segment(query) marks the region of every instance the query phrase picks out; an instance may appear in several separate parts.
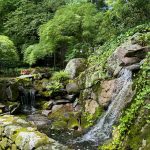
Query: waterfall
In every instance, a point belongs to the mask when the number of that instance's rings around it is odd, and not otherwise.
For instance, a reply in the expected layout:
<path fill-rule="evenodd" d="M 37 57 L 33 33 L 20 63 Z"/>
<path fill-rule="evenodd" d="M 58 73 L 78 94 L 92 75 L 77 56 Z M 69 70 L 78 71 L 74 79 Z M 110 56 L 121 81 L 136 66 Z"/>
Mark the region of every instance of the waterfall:
<path fill-rule="evenodd" d="M 25 113 L 31 113 L 35 111 L 35 90 L 33 89 L 28 89 L 30 90 L 25 89 L 21 86 L 19 86 L 18 90 L 19 88 L 19 93 L 21 101 L 22 111 Z"/>
<path fill-rule="evenodd" d="M 31 111 L 35 111 L 35 90 L 34 89 L 30 89 L 29 92 L 30 103 Z"/>
<path fill-rule="evenodd" d="M 120 72 L 120 76 L 116 81 L 116 85 L 117 87 L 113 94 L 111 99 L 111 103 L 108 108 L 108 109 L 104 115 L 103 115 L 95 126 L 91 128 L 92 129 L 80 138 L 79 142 L 83 142 L 90 141 L 99 144 L 104 141 L 110 138 L 110 135 L 111 137 L 113 127 L 112 127 L 118 119 L 118 118 L 120 115 L 122 109 L 125 105 L 125 100 L 133 98 L 131 97 L 132 81 L 132 72 L 126 69 L 124 69 Z"/>

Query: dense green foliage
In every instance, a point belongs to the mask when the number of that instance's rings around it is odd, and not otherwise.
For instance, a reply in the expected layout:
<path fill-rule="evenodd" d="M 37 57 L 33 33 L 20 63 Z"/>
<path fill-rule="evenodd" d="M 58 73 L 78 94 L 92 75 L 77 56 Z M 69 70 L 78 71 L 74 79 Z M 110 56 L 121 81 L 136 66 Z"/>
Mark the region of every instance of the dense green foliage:
<path fill-rule="evenodd" d="M 51 78 L 51 80 L 55 80 L 61 82 L 63 82 L 69 79 L 69 74 L 67 72 L 63 71 L 58 71 L 60 72 L 54 72 Z"/>
<path fill-rule="evenodd" d="M 127 32 L 123 33 L 118 36 L 111 39 L 106 42 L 101 46 L 96 48 L 94 52 L 88 57 L 88 61 L 89 65 L 99 64 L 100 65 L 104 68 L 102 69 L 106 69 L 107 65 L 107 58 L 113 53 L 116 48 L 124 42 L 131 36 L 132 36 L 136 33 L 140 33 L 143 35 L 141 36 L 140 37 L 138 43 L 142 45 L 149 45 L 150 43 L 149 44 L 150 34 L 149 36 L 150 32 L 150 23 L 145 23 L 143 24 L 137 25 L 136 27 L 130 28 Z M 143 33 L 145 34 L 142 34 Z"/>
<path fill-rule="evenodd" d="M 31 57 L 28 59 L 34 63 L 34 59 L 32 58 L 39 58 L 48 55 L 53 52 L 58 52 L 58 54 L 64 55 L 65 52 L 67 52 L 69 58 L 78 57 L 83 57 L 88 54 L 88 50 L 94 42 L 95 36 L 97 31 L 96 29 L 98 25 L 95 19 L 95 14 L 96 16 L 97 11 L 94 5 L 90 4 L 86 3 L 88 4 L 83 4 L 69 5 L 66 7 L 59 9 L 56 13 L 54 17 L 54 18 L 44 25 L 43 24 L 40 28 L 40 43 L 34 47 L 33 51 L 32 49 L 31 51 L 31 47 L 26 49 L 25 55 L 25 58 Z M 29 52 L 31 54 L 27 57 L 26 57 Z"/>
<path fill-rule="evenodd" d="M 145 2 L 139 0 L 135 1 L 127 1 L 129 2 L 119 0 L 113 3 L 108 2 L 108 7 L 113 9 L 108 9 L 98 11 L 94 5 L 89 3 L 85 3 L 69 5 L 63 7 L 58 10 L 55 14 L 54 18 L 47 23 L 41 26 L 39 34 L 40 38 L 39 44 L 34 45 L 26 49 L 25 54 L 25 61 L 30 64 L 34 64 L 37 60 L 49 55 L 54 52 L 56 54 L 56 58 L 61 58 L 61 61 L 64 61 L 64 57 L 67 60 L 77 57 L 86 57 L 90 55 L 94 51 L 96 46 L 102 45 L 106 42 L 120 34 L 120 33 L 125 32 L 130 29 L 130 28 L 149 20 L 149 16 L 150 1 L 143 1 Z M 34 49 L 31 51 L 31 47 Z M 141 5 L 142 2 L 142 7 Z"/>
<path fill-rule="evenodd" d="M 51 18 L 52 18 L 53 12 L 50 8 L 46 0 L 44 3 L 38 2 L 40 3 L 35 3 L 34 1 L 22 0 L 19 2 L 18 3 L 17 8 L 12 12 L 7 15 L 7 19 L 5 23 L 4 24 L 4 33 L 12 38 L 15 43 L 19 49 L 20 48 L 22 50 L 29 45 L 34 43 L 38 41 L 39 38 L 37 33 L 38 29 L 39 26 L 47 21 Z"/>
<path fill-rule="evenodd" d="M 24 52 L 24 62 L 25 62 L 31 65 L 36 64 L 38 60 L 46 58 L 51 56 L 55 59 L 54 61 L 60 64 L 65 60 L 67 61 L 73 58 L 78 57 L 84 57 L 86 58 L 95 51 L 96 47 L 98 47 L 104 44 L 106 45 L 110 39 L 114 38 L 122 33 L 127 31 L 131 28 L 143 23 L 149 22 L 150 18 L 150 1 L 148 0 L 115 0 L 106 0 L 108 1 L 100 0 L 37 0 L 39 1 L 31 0 L 0 0 L 0 17 L 1 21 L 0 28 L 0 34 L 4 34 L 10 37 L 16 45 L 17 49 L 21 55 L 21 57 Z"/>
<path fill-rule="evenodd" d="M 101 76 L 107 76 L 107 59 L 114 51 L 121 44 L 136 33 L 141 35 L 138 41 L 141 46 L 150 46 L 150 0 L 0 0 L 0 21 L 1 19 L 0 28 L 0 67 L 6 67 L 6 71 L 12 72 L 12 68 L 19 62 L 30 65 L 42 65 L 51 63 L 55 67 L 64 67 L 64 64 L 71 59 L 80 57 L 87 58 L 88 66 L 100 67 Z M 101 149 L 105 150 L 127 149 L 124 145 L 124 141 L 129 139 L 127 135 L 131 135 L 133 126 L 140 110 L 150 110 L 150 105 L 145 102 L 150 96 L 150 84 L 149 80 L 150 76 L 150 52 L 148 54 L 141 69 L 134 78 L 134 83 L 133 87 L 136 93 L 131 104 L 129 104 L 122 114 L 117 126 L 114 129 L 114 135 L 112 141 L 108 144 L 102 146 Z M 49 97 L 59 92 L 66 87 L 69 77 L 67 73 L 63 71 L 59 71 L 54 73 L 50 79 L 47 79 L 45 87 L 46 90 L 42 92 Z M 85 112 L 83 120 L 85 123 L 85 127 L 91 126 L 96 119 L 91 115 Z M 145 121 L 148 125 L 150 122 L 150 116 L 147 116 Z M 101 114 L 102 110 L 96 112 L 96 116 Z M 130 147 L 129 149 L 135 149 L 134 144 L 131 148 L 131 144 L 129 143 Z M 4 69 L 0 73 L 5 73 Z M 97 71 L 92 69 L 92 73 Z"/>
<path fill-rule="evenodd" d="M 15 64 L 18 60 L 18 55 L 16 49 L 16 48 L 13 43 L 8 37 L 0 35 L 0 60 L 1 66 L 9 66 L 7 65 L 11 66 Z"/>

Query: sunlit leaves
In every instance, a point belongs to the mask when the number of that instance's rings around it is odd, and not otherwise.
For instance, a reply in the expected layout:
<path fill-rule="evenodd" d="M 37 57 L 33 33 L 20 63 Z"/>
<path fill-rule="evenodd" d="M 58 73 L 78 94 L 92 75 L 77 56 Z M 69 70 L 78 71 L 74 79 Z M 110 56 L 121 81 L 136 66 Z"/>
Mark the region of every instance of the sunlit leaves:
<path fill-rule="evenodd" d="M 0 36 L 0 62 L 2 66 L 5 65 L 10 64 L 12 61 L 12 64 L 19 60 L 18 53 L 17 55 L 16 49 L 13 43 L 8 37 L 1 35 Z"/>

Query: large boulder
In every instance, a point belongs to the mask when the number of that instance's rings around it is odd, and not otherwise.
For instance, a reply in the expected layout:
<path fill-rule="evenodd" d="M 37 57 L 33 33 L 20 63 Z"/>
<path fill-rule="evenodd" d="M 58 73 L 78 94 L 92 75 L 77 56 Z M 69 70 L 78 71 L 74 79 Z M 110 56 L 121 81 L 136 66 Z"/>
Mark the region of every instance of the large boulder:
<path fill-rule="evenodd" d="M 111 98 L 113 94 L 114 90 L 115 92 L 116 86 L 115 80 L 116 82 L 115 78 L 114 80 L 108 80 L 101 82 L 101 91 L 98 95 L 98 100 L 99 104 L 105 107 L 107 107 L 109 104 L 111 100 Z"/>
<path fill-rule="evenodd" d="M 91 114 L 95 114 L 96 110 L 99 108 L 99 104 L 94 100 L 87 100 L 85 103 L 85 112 L 87 112 Z"/>
<path fill-rule="evenodd" d="M 78 93 L 80 90 L 80 89 L 77 83 L 75 82 L 71 82 L 73 83 L 68 83 L 66 86 L 66 91 L 70 94 L 74 93 Z"/>
<path fill-rule="evenodd" d="M 75 58 L 71 60 L 70 60 L 67 65 L 65 69 L 65 71 L 69 73 L 71 78 L 72 78 L 72 79 L 76 77 L 82 72 L 86 69 L 86 59 L 82 58 Z"/>
<path fill-rule="evenodd" d="M 93 66 L 87 69 L 79 75 L 76 79 L 76 81 L 78 85 L 80 88 L 81 89 L 85 89 L 90 88 L 98 82 L 107 78 L 108 78 L 107 74 L 103 71 L 103 69 L 100 65 L 97 65 Z"/>
<path fill-rule="evenodd" d="M 80 101 L 86 102 L 85 103 L 85 108 L 88 108 L 89 106 L 89 111 L 91 108 L 91 112 L 93 108 L 94 110 L 97 103 L 98 104 L 103 107 L 106 107 L 107 108 L 111 101 L 112 96 L 116 89 L 116 83 L 117 85 L 116 79 L 112 80 L 108 80 L 102 81 L 99 83 L 98 83 L 94 86 L 90 88 L 82 90 L 80 93 Z M 90 107 L 92 103 L 93 107 L 94 108 Z"/>
<path fill-rule="evenodd" d="M 27 119 L 29 121 L 38 128 L 40 129 L 44 127 L 49 126 L 51 123 L 51 121 L 46 117 L 45 116 L 46 111 L 44 114 L 43 113 L 42 111 L 42 113 L 43 115 L 39 114 L 29 115 Z"/>
<path fill-rule="evenodd" d="M 18 91 L 18 85 L 16 81 L 14 80 L 16 79 L 0 79 L 0 94 L 1 98 L 0 96 L 0 101 L 10 100 L 14 100 L 13 101 L 17 99 L 19 94 Z M 10 84 L 9 86 L 7 85 Z"/>

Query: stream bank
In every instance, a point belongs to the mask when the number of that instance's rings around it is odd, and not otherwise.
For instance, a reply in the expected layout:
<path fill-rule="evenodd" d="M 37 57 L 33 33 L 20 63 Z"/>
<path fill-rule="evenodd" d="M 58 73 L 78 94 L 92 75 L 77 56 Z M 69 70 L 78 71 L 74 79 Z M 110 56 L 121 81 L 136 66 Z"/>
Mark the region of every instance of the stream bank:
<path fill-rule="evenodd" d="M 89 67 L 85 59 L 79 58 L 74 59 L 69 62 L 65 70 L 52 74 L 49 72 L 29 72 L 29 75 L 24 75 L 14 79 L 9 79 L 12 82 L 10 86 L 6 85 L 8 80 L 4 80 L 7 82 L 1 82 L 1 85 L 5 87 L 0 95 L 4 95 L 1 109 L 1 114 L 6 113 L 14 114 L 15 115 L 26 114 L 26 119 L 40 131 L 44 133 L 48 136 L 73 149 L 97 149 L 98 145 L 102 144 L 112 137 L 113 126 L 118 124 L 118 120 L 122 114 L 122 110 L 126 108 L 132 101 L 136 93 L 133 83 L 133 77 L 137 75 L 141 67 L 150 48 L 146 45 L 140 44 L 136 35 L 134 35 L 116 49 L 107 59 L 105 67 L 100 64 Z M 6 91 L 7 87 L 11 87 L 12 97 Z M 17 145 L 20 150 L 22 148 Z M 26 149 L 34 149 L 29 147 Z M 23 149 L 26 145 L 23 145 Z"/>

